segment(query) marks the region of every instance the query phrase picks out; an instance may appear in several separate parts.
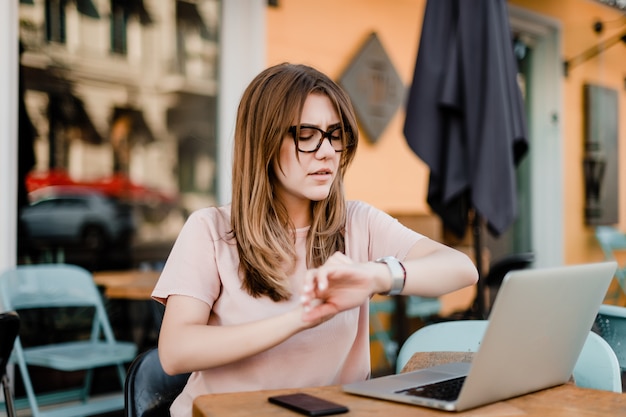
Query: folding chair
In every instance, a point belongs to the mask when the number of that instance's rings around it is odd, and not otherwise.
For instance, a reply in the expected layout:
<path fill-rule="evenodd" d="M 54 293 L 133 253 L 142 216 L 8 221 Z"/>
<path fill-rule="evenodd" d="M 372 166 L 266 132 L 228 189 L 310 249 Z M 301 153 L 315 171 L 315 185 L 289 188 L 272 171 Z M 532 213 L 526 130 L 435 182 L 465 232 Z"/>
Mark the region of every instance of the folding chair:
<path fill-rule="evenodd" d="M 396 372 L 400 372 L 415 352 L 477 352 L 488 324 L 488 320 L 460 320 L 456 321 L 442 322 L 426 326 L 413 333 L 401 347 L 396 366 Z M 619 364 L 615 354 L 606 341 L 594 332 L 590 332 L 573 371 L 574 380 L 577 385 L 583 387 L 616 392 L 622 392 L 621 376 Z"/>
<path fill-rule="evenodd" d="M 99 292 L 89 272 L 77 266 L 60 264 L 20 265 L 0 274 L 0 296 L 3 307 L 20 312 L 22 330 L 25 330 L 27 322 L 24 318 L 26 311 L 37 309 L 50 313 L 68 308 L 80 309 L 80 321 L 89 325 L 84 338 L 76 335 L 77 340 L 64 341 L 23 347 L 20 336 L 15 341 L 14 354 L 22 379 L 27 398 L 33 417 L 67 417 L 99 414 L 124 409 L 124 399 L 122 390 L 126 375 L 124 364 L 133 361 L 137 351 L 135 343 L 116 341 Z M 55 392 L 35 393 L 29 370 L 30 365 L 68 372 L 75 371 L 85 371 L 84 383 L 82 387 L 64 389 Z M 121 389 L 118 395 L 94 396 L 91 391 L 94 369 L 115 366 Z M 40 408 L 49 404 L 55 407 Z"/>
<path fill-rule="evenodd" d="M 169 417 L 169 407 L 185 386 L 190 375 L 189 373 L 171 376 L 165 373 L 161 365 L 157 348 L 151 348 L 137 357 L 130 365 L 125 384 L 125 417 Z"/>
<path fill-rule="evenodd" d="M 18 335 L 20 323 L 20 319 L 15 311 L 6 312 L 0 313 L 0 373 L 1 383 L 3 387 L 4 400 L 8 417 L 15 417 L 16 415 L 13 399 L 13 395 L 10 388 L 10 382 L 8 377 L 6 368 L 14 346 L 15 341 Z"/>

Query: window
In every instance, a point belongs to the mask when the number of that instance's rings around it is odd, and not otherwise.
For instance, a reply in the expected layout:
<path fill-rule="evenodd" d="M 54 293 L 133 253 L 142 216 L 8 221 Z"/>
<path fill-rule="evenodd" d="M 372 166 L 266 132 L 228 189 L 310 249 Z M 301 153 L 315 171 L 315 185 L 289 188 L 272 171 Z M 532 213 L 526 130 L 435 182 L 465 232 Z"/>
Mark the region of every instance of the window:
<path fill-rule="evenodd" d="M 111 52 L 119 54 L 126 54 L 127 50 L 127 41 L 126 32 L 128 20 L 128 10 L 120 0 L 111 0 Z"/>
<path fill-rule="evenodd" d="M 178 151 L 178 167 L 179 189 L 184 192 L 189 192 L 212 193 L 215 189 L 215 172 L 216 166 L 214 158 L 215 150 L 211 148 L 210 144 L 197 137 L 189 136 L 182 139 L 179 144 Z"/>
<path fill-rule="evenodd" d="M 65 43 L 66 39 L 66 23 L 65 8 L 67 0 L 46 0 L 45 3 L 46 35 L 46 40 L 49 42 Z"/>
<path fill-rule="evenodd" d="M 177 50 L 176 71 L 192 78 L 211 79 L 214 75 L 217 50 L 217 36 L 218 26 L 217 21 L 212 17 L 218 15 L 218 3 L 212 1 L 176 0 Z"/>

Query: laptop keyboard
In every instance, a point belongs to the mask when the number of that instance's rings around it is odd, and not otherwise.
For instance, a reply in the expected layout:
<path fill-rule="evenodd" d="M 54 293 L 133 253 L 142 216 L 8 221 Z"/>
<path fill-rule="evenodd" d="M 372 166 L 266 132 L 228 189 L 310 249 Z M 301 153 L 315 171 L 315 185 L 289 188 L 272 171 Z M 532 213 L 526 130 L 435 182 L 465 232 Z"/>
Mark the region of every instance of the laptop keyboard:
<path fill-rule="evenodd" d="M 435 399 L 445 401 L 453 401 L 457 399 L 466 377 L 464 376 L 435 383 L 405 389 L 395 392 L 402 394 Z"/>

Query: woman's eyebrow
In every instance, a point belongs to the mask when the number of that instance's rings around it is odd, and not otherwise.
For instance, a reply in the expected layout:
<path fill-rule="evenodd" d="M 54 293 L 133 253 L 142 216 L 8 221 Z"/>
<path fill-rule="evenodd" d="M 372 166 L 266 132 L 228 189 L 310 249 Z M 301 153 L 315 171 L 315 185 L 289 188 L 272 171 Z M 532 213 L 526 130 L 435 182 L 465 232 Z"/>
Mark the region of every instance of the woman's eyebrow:
<path fill-rule="evenodd" d="M 320 125 L 318 125 L 311 123 L 300 123 L 299 126 L 302 127 L 309 127 L 320 128 Z M 336 122 L 338 123 L 331 124 L 327 126 L 327 130 L 331 130 L 333 129 L 341 126 L 341 124 L 340 122 Z"/>

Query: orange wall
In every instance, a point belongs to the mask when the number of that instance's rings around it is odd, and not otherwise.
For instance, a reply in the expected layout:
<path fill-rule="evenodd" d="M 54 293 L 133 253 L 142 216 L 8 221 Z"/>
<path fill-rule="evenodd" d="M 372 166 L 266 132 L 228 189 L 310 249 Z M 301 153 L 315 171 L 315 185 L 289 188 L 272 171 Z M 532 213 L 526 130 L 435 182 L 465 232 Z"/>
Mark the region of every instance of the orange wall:
<path fill-rule="evenodd" d="M 293 0 L 280 0 L 277 8 L 269 7 L 267 15 L 267 64 L 271 65 L 285 61 L 308 64 L 317 68 L 338 80 L 371 32 L 376 32 L 405 86 L 411 84 L 425 0 L 395 0 L 391 1 L 373 0 L 317 0 L 313 1 Z M 369 144 L 362 133 L 356 158 L 346 177 L 346 192 L 349 199 L 364 200 L 384 210 L 395 212 L 421 213 L 430 212 L 426 202 L 428 169 L 407 146 L 402 131 L 405 116 L 404 110 L 401 106 L 375 145 Z"/>
<path fill-rule="evenodd" d="M 338 79 L 371 32 L 375 31 L 406 86 L 411 82 L 425 4 L 425 0 L 280 0 L 277 8 L 267 7 L 267 65 L 286 61 L 307 63 Z M 589 81 L 617 89 L 619 96 L 619 115 L 620 161 L 626 161 L 626 46 L 618 43 L 602 55 L 572 69 L 568 77 L 563 77 L 563 113 L 561 117 L 563 128 L 564 170 L 563 174 L 564 200 L 564 235 L 566 264 L 603 259 L 591 230 L 584 222 L 584 186 L 582 170 L 583 146 L 583 84 Z M 431 212 L 425 202 L 428 178 L 428 169 L 409 149 L 402 134 L 405 115 L 404 108 L 400 108 L 375 146 L 362 139 L 358 153 L 346 179 L 347 198 L 364 200 L 384 210 L 396 213 L 424 214 Z M 562 57 L 571 58 L 621 29 L 626 19 L 615 10 L 590 0 L 510 0 L 511 4 L 523 7 L 561 22 L 562 38 Z M 599 38 L 591 29 L 594 19 L 613 21 Z M 620 227 L 626 231 L 626 191 L 620 194 Z M 620 165 L 620 184 L 626 182 L 626 162 Z"/>

